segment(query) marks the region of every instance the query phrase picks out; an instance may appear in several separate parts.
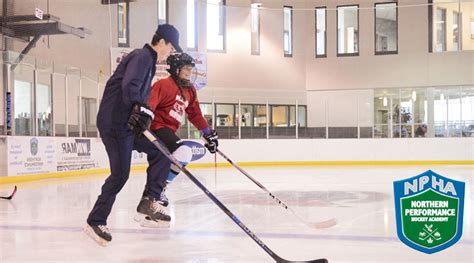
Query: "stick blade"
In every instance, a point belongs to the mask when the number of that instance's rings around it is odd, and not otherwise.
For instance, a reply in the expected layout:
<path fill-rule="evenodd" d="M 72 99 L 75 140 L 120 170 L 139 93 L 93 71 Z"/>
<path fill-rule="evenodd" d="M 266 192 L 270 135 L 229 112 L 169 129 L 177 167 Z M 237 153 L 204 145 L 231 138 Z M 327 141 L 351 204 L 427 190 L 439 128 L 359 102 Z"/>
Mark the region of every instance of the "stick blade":
<path fill-rule="evenodd" d="M 15 184 L 14 189 L 11 195 L 7 197 L 0 197 L 2 199 L 11 200 L 13 198 L 17 191 L 17 187 Z"/>
<path fill-rule="evenodd" d="M 290 261 L 282 259 L 277 261 L 279 263 L 328 263 L 328 260 L 324 258 L 320 259 L 319 259 L 308 261 Z"/>
<path fill-rule="evenodd" d="M 313 228 L 320 229 L 329 228 L 335 226 L 337 224 L 337 220 L 334 218 L 332 218 L 327 220 L 314 223 L 309 223 L 309 226 Z"/>

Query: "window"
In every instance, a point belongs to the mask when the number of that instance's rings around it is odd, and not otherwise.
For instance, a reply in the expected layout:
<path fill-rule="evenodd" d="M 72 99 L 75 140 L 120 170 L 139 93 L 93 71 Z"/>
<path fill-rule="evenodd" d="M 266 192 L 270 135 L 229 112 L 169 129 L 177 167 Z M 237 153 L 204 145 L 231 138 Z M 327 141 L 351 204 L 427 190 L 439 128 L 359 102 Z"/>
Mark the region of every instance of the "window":
<path fill-rule="evenodd" d="M 51 110 L 52 100 L 52 93 L 51 86 L 41 84 L 37 84 L 36 98 L 37 116 L 38 136 L 52 136 L 52 114 Z"/>
<path fill-rule="evenodd" d="M 316 8 L 315 13 L 315 41 L 316 57 L 326 57 L 326 26 L 327 28 L 326 22 L 327 18 L 326 17 L 327 10 L 326 12 L 326 7 L 318 7 L 320 8 Z"/>
<path fill-rule="evenodd" d="M 207 49 L 210 51 L 225 51 L 225 24 L 226 20 L 225 15 L 225 0 L 208 0 L 207 3 Z"/>
<path fill-rule="evenodd" d="M 461 49 L 462 29 L 461 30 L 462 15 L 461 13 L 454 11 L 453 12 L 453 18 L 452 29 L 453 49 L 455 51 L 460 51 Z"/>
<path fill-rule="evenodd" d="M 178 137 L 183 138 L 188 137 L 186 138 L 193 139 L 200 139 L 202 135 L 201 134 L 201 133 L 193 124 L 188 121 L 186 116 L 186 120 L 180 128 L 177 133 Z M 204 118 L 207 122 L 210 128 L 214 128 L 213 125 L 213 104 L 200 102 L 200 109 Z M 189 131 L 189 137 L 188 134 L 188 129 Z"/>
<path fill-rule="evenodd" d="M 359 52 L 359 31 L 358 26 L 359 22 L 358 13 L 358 5 L 353 5 L 349 6 L 337 6 L 337 56 L 357 56 Z"/>
<path fill-rule="evenodd" d="M 380 4 L 375 4 L 375 55 L 392 54 L 397 54 L 398 50 L 398 24 L 397 3 L 384 3 Z"/>
<path fill-rule="evenodd" d="M 284 6 L 284 29 L 283 33 L 284 49 L 284 56 L 287 57 L 291 57 L 293 53 L 293 46 L 292 23 L 292 7 L 290 6 Z"/>
<path fill-rule="evenodd" d="M 234 104 L 216 104 L 216 125 L 217 127 L 222 126 L 234 126 L 235 106 Z"/>
<path fill-rule="evenodd" d="M 32 118 L 33 114 L 32 107 L 32 96 L 33 98 L 32 89 L 32 83 L 24 81 L 16 80 L 14 82 L 14 111 L 15 131 L 14 135 L 33 135 L 32 128 Z"/>
<path fill-rule="evenodd" d="M 442 52 L 447 50 L 446 47 L 446 9 L 437 7 L 436 9 L 434 25 L 434 31 L 435 35 L 434 37 L 435 41 L 434 46 L 434 51 L 437 52 Z"/>
<path fill-rule="evenodd" d="M 288 119 L 289 115 L 288 106 L 281 106 L 271 105 L 271 126 L 274 127 L 288 127 L 289 120 Z"/>
<path fill-rule="evenodd" d="M 298 106 L 298 126 L 301 127 L 306 127 L 307 118 L 306 117 L 307 110 L 307 106 Z"/>
<path fill-rule="evenodd" d="M 471 31 L 471 39 L 474 39 L 474 19 L 472 21 L 471 19 L 470 29 L 471 27 L 470 33 Z"/>
<path fill-rule="evenodd" d="M 252 105 L 241 105 L 241 126 L 244 127 L 249 127 L 253 126 L 253 109 Z"/>
<path fill-rule="evenodd" d="M 266 127 L 266 123 L 267 121 L 266 116 L 267 118 L 267 112 L 266 105 L 254 105 L 254 117 L 253 126 L 256 127 Z"/>
<path fill-rule="evenodd" d="M 187 46 L 188 50 L 197 50 L 198 39 L 197 36 L 198 27 L 197 14 L 197 0 L 187 0 Z"/>
<path fill-rule="evenodd" d="M 252 4 L 251 7 L 251 54 L 254 55 L 259 55 L 260 53 L 260 8 L 259 10 L 260 5 L 258 4 Z"/>
<path fill-rule="evenodd" d="M 127 0 L 123 0 L 117 5 L 118 7 L 118 46 L 121 47 L 128 47 L 130 46 L 129 41 L 129 1 Z"/>
<path fill-rule="evenodd" d="M 168 10 L 169 6 L 168 4 L 168 0 L 158 0 L 158 24 L 167 24 L 169 20 L 168 17 Z"/>

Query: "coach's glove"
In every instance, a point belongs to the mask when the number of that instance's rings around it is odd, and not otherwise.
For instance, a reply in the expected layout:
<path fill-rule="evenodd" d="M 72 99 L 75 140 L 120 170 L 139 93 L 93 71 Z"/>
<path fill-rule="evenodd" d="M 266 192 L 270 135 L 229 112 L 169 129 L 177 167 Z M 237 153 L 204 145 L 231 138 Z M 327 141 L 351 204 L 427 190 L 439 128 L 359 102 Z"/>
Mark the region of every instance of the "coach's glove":
<path fill-rule="evenodd" d="M 133 105 L 131 114 L 128 121 L 128 125 L 131 130 L 137 135 L 141 134 L 146 130 L 150 128 L 151 123 L 152 119 L 153 121 L 154 115 L 151 109 L 145 104 L 139 103 L 137 103 Z"/>
<path fill-rule="evenodd" d="M 214 154 L 215 153 L 217 152 L 218 142 L 218 135 L 216 131 L 214 130 L 204 129 L 208 131 L 206 132 L 204 132 L 203 138 L 205 139 L 206 143 L 205 142 L 205 146 L 209 151 L 209 152 Z"/>

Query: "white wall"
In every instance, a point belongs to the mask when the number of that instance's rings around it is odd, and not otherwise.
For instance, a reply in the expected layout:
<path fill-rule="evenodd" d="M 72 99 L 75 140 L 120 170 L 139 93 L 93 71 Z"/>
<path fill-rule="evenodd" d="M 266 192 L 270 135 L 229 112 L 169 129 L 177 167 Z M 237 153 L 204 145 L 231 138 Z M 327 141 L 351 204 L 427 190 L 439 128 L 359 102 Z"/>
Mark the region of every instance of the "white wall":
<path fill-rule="evenodd" d="M 374 123 L 374 94 L 373 90 L 356 90 L 334 91 L 307 91 L 307 106 L 308 116 L 312 116 L 308 120 L 308 127 L 325 127 L 327 122 L 328 126 L 333 127 L 356 127 L 359 125 L 362 127 L 371 127 Z"/>
<path fill-rule="evenodd" d="M 219 147 L 228 157 L 237 162 L 265 162 L 292 161 L 296 162 L 301 161 L 398 161 L 433 160 L 474 160 L 474 138 L 449 138 L 445 139 L 433 138 L 422 138 L 420 139 L 309 139 L 287 140 L 222 140 Z M 207 154 L 206 157 L 198 161 L 202 163 L 213 163 L 213 156 Z M 253 151 L 248 149 L 260 149 L 257 151 Z M 222 158 L 220 162 L 226 162 Z"/>

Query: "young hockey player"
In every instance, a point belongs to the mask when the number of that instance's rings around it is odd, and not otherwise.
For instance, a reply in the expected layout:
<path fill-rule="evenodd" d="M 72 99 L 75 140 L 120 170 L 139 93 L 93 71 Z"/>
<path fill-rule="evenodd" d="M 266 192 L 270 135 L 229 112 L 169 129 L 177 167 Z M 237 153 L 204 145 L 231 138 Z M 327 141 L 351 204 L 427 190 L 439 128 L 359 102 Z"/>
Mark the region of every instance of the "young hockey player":
<path fill-rule="evenodd" d="M 211 130 L 201 112 L 195 88 L 190 80 L 193 68 L 195 67 L 194 59 L 189 55 L 185 53 L 170 55 L 167 60 L 169 67 L 168 71 L 170 75 L 169 77 L 158 81 L 154 84 L 148 102 L 155 116 L 151 124 L 151 129 L 179 162 L 185 165 L 191 161 L 192 155 L 191 148 L 181 143 L 181 139 L 176 135 L 176 131 L 183 122 L 187 114 L 190 122 L 198 129 L 202 132 L 203 137 L 206 141 L 205 147 L 212 153 L 216 152 L 218 144 L 218 137 L 216 131 Z M 160 172 L 166 173 L 166 176 L 157 176 L 163 180 L 157 183 L 164 188 L 161 193 L 160 202 L 163 206 L 168 206 L 168 200 L 164 194 L 166 187 L 177 175 L 180 172 L 178 168 L 170 163 L 164 164 Z M 142 202 L 146 202 L 150 195 L 150 190 L 147 185 L 143 195 Z M 136 209 L 140 212 L 140 206 Z"/>

